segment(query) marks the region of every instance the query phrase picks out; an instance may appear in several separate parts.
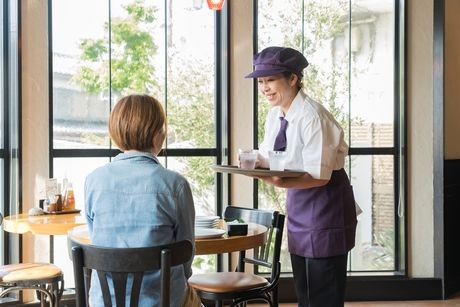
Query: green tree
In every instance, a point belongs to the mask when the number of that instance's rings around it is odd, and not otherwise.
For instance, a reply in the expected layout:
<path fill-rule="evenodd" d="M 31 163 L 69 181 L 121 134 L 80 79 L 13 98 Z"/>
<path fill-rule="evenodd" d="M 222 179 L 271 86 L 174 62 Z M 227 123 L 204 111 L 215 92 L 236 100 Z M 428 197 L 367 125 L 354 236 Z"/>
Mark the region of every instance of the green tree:
<path fill-rule="evenodd" d="M 137 0 L 123 7 L 126 13 L 126 17 L 112 18 L 110 25 L 107 21 L 104 25 L 106 37 L 98 39 L 81 39 L 79 47 L 81 51 L 81 65 L 79 71 L 74 77 L 74 81 L 79 84 L 82 88 L 90 93 L 107 93 L 111 91 L 116 95 L 123 95 L 130 92 L 151 93 L 157 90 L 158 85 L 154 78 L 155 70 L 152 59 L 157 52 L 157 47 L 151 34 L 154 27 L 156 7 L 145 6 L 141 0 Z"/>

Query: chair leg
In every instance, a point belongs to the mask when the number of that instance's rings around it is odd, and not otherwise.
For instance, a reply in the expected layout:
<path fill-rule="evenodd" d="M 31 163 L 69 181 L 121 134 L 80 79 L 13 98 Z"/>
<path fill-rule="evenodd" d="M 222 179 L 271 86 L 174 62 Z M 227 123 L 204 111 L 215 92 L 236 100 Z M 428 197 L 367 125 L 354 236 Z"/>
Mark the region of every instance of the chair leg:
<path fill-rule="evenodd" d="M 278 286 L 277 286 L 272 290 L 272 294 L 271 296 L 272 300 L 271 300 L 273 304 L 271 305 L 274 307 L 278 307 Z"/>
<path fill-rule="evenodd" d="M 59 307 L 61 297 L 62 297 L 64 285 L 64 281 L 62 280 L 63 281 L 58 281 L 50 284 L 48 289 L 51 294 L 53 295 L 53 305 L 57 307 Z"/>
<path fill-rule="evenodd" d="M 46 306 L 46 298 L 48 297 L 50 301 L 50 307 L 54 307 L 54 299 L 52 294 L 46 289 L 39 287 L 25 287 L 13 286 L 15 287 L 11 287 L 4 290 L 0 293 L 0 297 L 2 297 L 8 293 L 11 292 L 16 291 L 20 291 L 28 289 L 29 290 L 34 290 L 41 293 L 39 297 L 41 304 L 41 306 Z"/>
<path fill-rule="evenodd" d="M 46 307 L 46 301 L 47 297 L 46 296 L 43 292 L 39 292 L 39 296 L 40 304 L 41 307 Z M 52 304 L 52 300 L 50 296 L 49 301 L 50 299 L 50 304 Z"/>

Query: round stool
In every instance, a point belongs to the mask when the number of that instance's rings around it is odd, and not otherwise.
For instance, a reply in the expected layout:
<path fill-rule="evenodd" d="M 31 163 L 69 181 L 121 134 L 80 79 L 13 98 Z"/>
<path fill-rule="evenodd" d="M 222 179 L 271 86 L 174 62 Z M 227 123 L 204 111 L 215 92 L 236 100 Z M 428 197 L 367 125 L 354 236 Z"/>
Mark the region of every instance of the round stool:
<path fill-rule="evenodd" d="M 28 289 L 37 291 L 42 306 L 45 306 L 47 296 L 51 307 L 59 306 L 59 302 L 64 288 L 63 274 L 61 269 L 55 265 L 47 263 L 21 263 L 17 264 L 13 264 L 0 266 L 0 288 L 5 288 L 0 294 L 0 298 L 13 291 L 20 291 Z"/>

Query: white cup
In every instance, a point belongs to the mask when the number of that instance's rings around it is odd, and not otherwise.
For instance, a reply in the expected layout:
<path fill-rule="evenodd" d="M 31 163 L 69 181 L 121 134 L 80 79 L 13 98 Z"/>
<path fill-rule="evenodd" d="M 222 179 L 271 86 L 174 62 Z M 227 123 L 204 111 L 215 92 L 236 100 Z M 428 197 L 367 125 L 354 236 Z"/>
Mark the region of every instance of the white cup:
<path fill-rule="evenodd" d="M 251 149 L 247 150 L 239 149 L 239 154 L 240 168 L 245 169 L 255 169 L 255 167 L 258 151 L 256 150 Z"/>
<path fill-rule="evenodd" d="M 270 151 L 268 152 L 269 156 L 269 160 L 270 170 L 277 171 L 284 171 L 285 167 L 286 151 Z"/>

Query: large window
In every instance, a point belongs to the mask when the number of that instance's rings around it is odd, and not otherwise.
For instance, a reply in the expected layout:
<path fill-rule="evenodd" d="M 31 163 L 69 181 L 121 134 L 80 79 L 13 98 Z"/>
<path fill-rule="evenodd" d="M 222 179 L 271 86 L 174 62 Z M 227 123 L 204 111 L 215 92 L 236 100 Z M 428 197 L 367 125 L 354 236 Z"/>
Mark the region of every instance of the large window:
<path fill-rule="evenodd" d="M 401 51 L 399 43 L 400 23 L 399 0 L 372 1 L 368 0 L 347 0 L 333 1 L 311 0 L 273 0 L 269 1 L 257 1 L 257 50 L 275 45 L 292 47 L 302 51 L 311 64 L 305 71 L 304 84 L 306 92 L 332 112 L 344 128 L 350 149 L 346 169 L 354 188 L 356 200 L 364 212 L 359 216 L 355 247 L 349 254 L 349 272 L 403 272 L 403 226 L 404 219 L 402 191 L 401 185 L 403 168 L 401 151 L 403 130 L 399 111 L 402 106 L 399 89 Z M 285 191 L 258 182 L 258 206 L 276 208 L 285 212 Z M 262 141 L 265 116 L 270 106 L 260 94 L 257 105 L 258 115 L 258 141 Z M 290 260 L 285 248 L 285 253 L 282 259 L 283 271 L 290 271 Z"/>
<path fill-rule="evenodd" d="M 50 0 L 51 13 L 52 61 L 52 87 L 50 132 L 53 139 L 50 150 L 52 157 L 51 175 L 60 180 L 66 178 L 73 183 L 77 208 L 84 210 L 83 195 L 83 185 L 86 176 L 97 167 L 107 163 L 119 152 L 108 136 L 107 121 L 111 109 L 118 99 L 129 93 L 146 93 L 154 96 L 162 102 L 167 114 L 168 127 L 165 148 L 159 159 L 164 166 L 182 173 L 191 183 L 197 215 L 213 214 L 217 212 L 217 199 L 221 197 L 215 181 L 220 179 L 208 167 L 219 162 L 222 143 L 218 136 L 222 128 L 216 105 L 219 81 L 216 72 L 216 62 L 219 58 L 216 48 L 218 16 L 202 4 L 206 1 L 138 0 L 97 1 L 91 0 Z M 55 250 L 55 262 L 69 271 L 68 276 L 72 276 L 67 254 L 57 251 L 66 248 L 65 237 L 56 239 Z M 195 270 L 214 270 L 216 261 L 214 256 L 195 258 Z M 72 280 L 66 281 L 72 285 Z"/>

